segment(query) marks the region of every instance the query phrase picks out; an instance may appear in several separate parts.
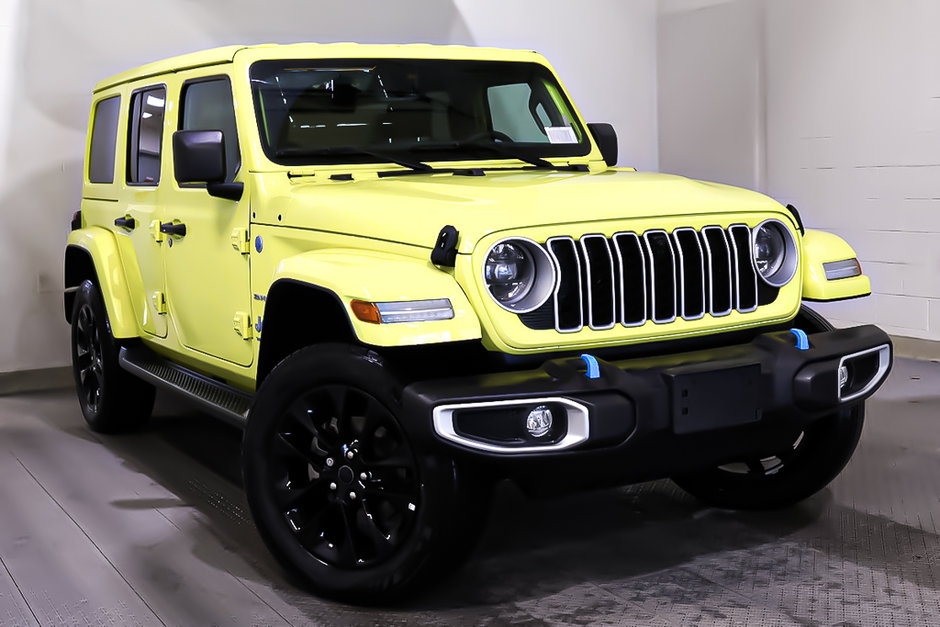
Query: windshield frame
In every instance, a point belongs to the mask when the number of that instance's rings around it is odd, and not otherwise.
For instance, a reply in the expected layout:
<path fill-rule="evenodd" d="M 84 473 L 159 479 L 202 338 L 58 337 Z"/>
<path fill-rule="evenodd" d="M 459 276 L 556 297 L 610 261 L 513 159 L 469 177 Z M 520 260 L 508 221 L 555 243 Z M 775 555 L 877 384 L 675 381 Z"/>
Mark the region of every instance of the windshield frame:
<path fill-rule="evenodd" d="M 530 160 L 524 167 L 531 167 L 531 159 L 587 159 L 594 149 L 592 137 L 555 73 L 546 64 L 527 60 L 468 59 L 412 57 L 374 57 L 263 58 L 252 61 L 248 67 L 248 76 L 257 136 L 264 155 L 273 164 L 288 167 L 324 167 L 354 164 L 358 165 L 387 164 L 391 167 L 397 167 L 394 161 L 383 160 L 369 154 L 371 145 L 347 146 L 348 150 L 314 150 L 309 153 L 287 156 L 278 153 L 278 147 L 269 142 L 264 126 L 261 92 L 253 83 L 262 71 L 269 74 L 280 69 L 298 68 L 329 69 L 348 67 L 352 69 L 371 64 L 394 63 L 400 64 L 417 63 L 467 64 L 489 66 L 505 64 L 516 70 L 521 66 L 530 66 L 532 71 L 552 86 L 557 98 L 567 111 L 570 125 L 581 139 L 573 143 L 495 142 L 475 145 L 457 140 L 416 144 L 406 147 L 382 148 L 383 152 L 411 161 L 439 163 L 446 162 L 502 162 L 515 159 Z M 493 150 L 488 146 L 496 146 L 503 150 Z"/>

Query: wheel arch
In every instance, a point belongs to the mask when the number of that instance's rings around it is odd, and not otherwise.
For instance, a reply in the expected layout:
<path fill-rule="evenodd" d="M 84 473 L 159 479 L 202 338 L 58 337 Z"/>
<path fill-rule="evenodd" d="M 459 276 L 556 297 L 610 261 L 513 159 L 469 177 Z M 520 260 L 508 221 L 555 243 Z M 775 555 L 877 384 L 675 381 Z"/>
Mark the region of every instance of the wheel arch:
<path fill-rule="evenodd" d="M 138 328 L 129 286 L 125 274 L 119 250 L 112 233 L 99 227 L 91 227 L 70 232 L 65 255 L 64 272 L 65 286 L 64 303 L 66 320 L 71 324 L 71 315 L 76 291 L 83 281 L 90 280 L 98 287 L 102 294 L 112 334 L 116 338 L 127 338 L 139 336 Z"/>
<path fill-rule="evenodd" d="M 341 299 L 333 292 L 320 286 L 294 279 L 280 279 L 271 286 L 266 297 L 264 323 L 261 339 L 257 375 L 258 386 L 281 360 L 300 348 L 325 341 L 355 344 L 359 342 Z"/>

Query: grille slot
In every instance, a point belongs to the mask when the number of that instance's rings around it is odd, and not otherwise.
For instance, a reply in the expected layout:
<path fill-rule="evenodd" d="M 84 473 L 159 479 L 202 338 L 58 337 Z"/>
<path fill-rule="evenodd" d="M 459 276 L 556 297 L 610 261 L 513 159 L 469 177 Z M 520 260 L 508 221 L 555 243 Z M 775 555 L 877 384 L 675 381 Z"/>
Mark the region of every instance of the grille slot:
<path fill-rule="evenodd" d="M 721 227 L 713 226 L 702 228 L 702 237 L 705 247 L 709 289 L 709 313 L 714 316 L 728 315 L 732 311 L 734 278 L 731 251 L 725 231 Z"/>
<path fill-rule="evenodd" d="M 732 225 L 729 230 L 733 249 L 734 265 L 737 271 L 735 281 L 736 309 L 742 313 L 756 310 L 758 293 L 757 286 L 757 275 L 751 260 L 751 235 L 750 228 L 745 225 Z"/>
<path fill-rule="evenodd" d="M 680 228 L 673 231 L 678 257 L 679 282 L 681 297 L 680 315 L 685 319 L 692 320 L 704 318 L 705 310 L 705 278 L 704 255 L 701 243 L 697 232 L 691 228 Z"/>
<path fill-rule="evenodd" d="M 600 330 L 612 328 L 616 324 L 615 295 L 615 273 L 613 257 L 608 239 L 602 235 L 586 235 L 580 239 L 585 262 L 588 321 L 590 328 Z"/>
<path fill-rule="evenodd" d="M 547 249 L 555 264 L 558 271 L 558 280 L 553 298 L 555 315 L 555 329 L 561 332 L 574 332 L 580 330 L 583 326 L 582 285 L 581 278 L 581 264 L 575 241 L 569 237 L 558 237 L 547 240 Z"/>
<path fill-rule="evenodd" d="M 687 320 L 702 319 L 706 313 L 716 317 L 728 315 L 733 311 L 748 313 L 776 299 L 777 289 L 765 294 L 761 292 L 756 271 L 751 260 L 751 229 L 742 223 L 728 227 L 708 226 L 698 230 L 685 226 L 669 232 L 657 228 L 643 233 L 619 232 L 609 238 L 600 234 L 589 234 L 576 239 L 566 236 L 549 238 L 545 246 L 558 272 L 558 278 L 553 297 L 537 311 L 519 315 L 522 322 L 533 329 L 554 329 L 560 332 L 577 332 L 586 326 L 595 330 L 611 329 L 618 324 L 628 327 L 642 325 L 651 320 L 659 325 L 669 323 L 680 317 Z"/>

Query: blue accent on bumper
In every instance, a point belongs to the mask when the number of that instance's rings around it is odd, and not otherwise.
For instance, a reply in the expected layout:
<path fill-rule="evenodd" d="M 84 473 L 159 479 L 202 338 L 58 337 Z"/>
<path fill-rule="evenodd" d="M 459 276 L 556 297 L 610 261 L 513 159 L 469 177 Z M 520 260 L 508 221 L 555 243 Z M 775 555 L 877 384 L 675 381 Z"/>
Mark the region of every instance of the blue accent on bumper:
<path fill-rule="evenodd" d="M 794 329 L 789 330 L 796 338 L 796 345 L 797 349 L 804 351 L 809 349 L 810 346 L 807 334 L 803 331 L 799 329 Z"/>
<path fill-rule="evenodd" d="M 591 355 L 587 354 L 583 354 L 579 357 L 586 363 L 587 369 L 586 376 L 590 379 L 596 379 L 600 378 L 600 368 L 597 359 Z"/>

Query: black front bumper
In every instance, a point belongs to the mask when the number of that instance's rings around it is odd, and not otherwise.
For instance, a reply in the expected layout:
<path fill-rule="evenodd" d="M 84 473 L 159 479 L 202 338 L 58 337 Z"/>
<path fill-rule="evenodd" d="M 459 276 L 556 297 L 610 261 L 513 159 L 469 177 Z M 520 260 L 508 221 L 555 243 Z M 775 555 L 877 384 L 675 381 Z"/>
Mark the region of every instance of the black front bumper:
<path fill-rule="evenodd" d="M 409 385 L 403 393 L 403 418 L 407 432 L 426 450 L 440 452 L 483 465 L 498 474 L 529 484 L 550 485 L 553 492 L 564 485 L 616 484 L 668 476 L 763 453 L 795 438 L 806 424 L 863 401 L 879 387 L 891 368 L 891 341 L 877 326 L 863 326 L 808 335 L 808 347 L 800 349 L 798 336 L 788 331 L 766 333 L 745 344 L 651 358 L 616 361 L 596 360 L 598 372 L 591 373 L 591 357 L 547 361 L 538 369 L 459 378 L 423 381 Z M 525 430 L 525 417 L 538 404 L 555 410 L 555 431 L 540 441 Z M 840 386 L 840 365 L 845 380 Z"/>

